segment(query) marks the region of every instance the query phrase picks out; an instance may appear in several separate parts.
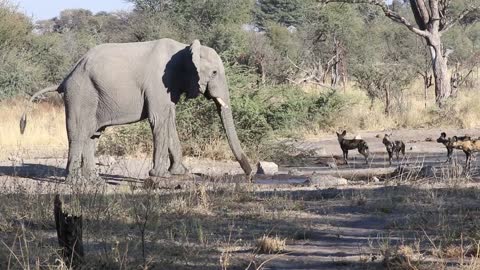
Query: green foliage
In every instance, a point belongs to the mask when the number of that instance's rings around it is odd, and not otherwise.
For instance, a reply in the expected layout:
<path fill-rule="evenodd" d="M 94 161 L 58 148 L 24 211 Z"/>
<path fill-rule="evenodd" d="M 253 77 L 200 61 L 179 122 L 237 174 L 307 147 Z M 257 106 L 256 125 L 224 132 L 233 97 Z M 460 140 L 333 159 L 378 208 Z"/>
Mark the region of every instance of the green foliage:
<path fill-rule="evenodd" d="M 0 50 L 7 47 L 15 47 L 21 45 L 25 42 L 32 29 L 32 26 L 28 18 L 23 14 L 18 12 L 14 6 L 3 0 L 0 0 Z"/>
<path fill-rule="evenodd" d="M 265 117 L 273 130 L 277 131 L 283 134 L 294 133 L 300 130 L 307 130 L 313 128 L 327 129 L 332 128 L 335 124 L 335 119 L 342 111 L 346 109 L 349 102 L 333 90 L 316 95 L 308 94 L 301 89 L 293 87 L 281 86 L 277 86 L 266 90 L 264 103 L 268 104 L 268 109 L 265 113 Z"/>
<path fill-rule="evenodd" d="M 108 131 L 103 135 L 99 141 L 97 151 L 98 154 L 105 154 L 118 156 L 133 155 L 144 153 L 151 153 L 153 149 L 152 141 L 153 141 L 151 129 L 147 121 L 143 121 L 133 124 L 116 127 L 114 128 L 113 132 Z"/>
<path fill-rule="evenodd" d="M 41 70 L 36 66 L 30 64 L 28 60 L 31 56 L 30 54 L 16 50 L 6 52 L 0 51 L 0 100 L 18 95 L 18 93 L 29 92 L 36 87 L 41 80 L 40 76 L 42 75 Z"/>
<path fill-rule="evenodd" d="M 309 2 L 310 1 L 298 0 L 261 0 L 256 2 L 255 11 L 255 16 L 257 25 L 262 28 L 266 28 L 268 24 L 272 22 L 286 26 L 297 26 L 303 23 L 305 2 Z"/>

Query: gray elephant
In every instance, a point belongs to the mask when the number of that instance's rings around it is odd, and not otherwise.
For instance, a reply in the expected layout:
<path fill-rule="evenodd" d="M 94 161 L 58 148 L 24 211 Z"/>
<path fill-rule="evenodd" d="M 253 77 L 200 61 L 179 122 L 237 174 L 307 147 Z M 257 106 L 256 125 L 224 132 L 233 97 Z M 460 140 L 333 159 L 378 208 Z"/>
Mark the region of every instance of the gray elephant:
<path fill-rule="evenodd" d="M 64 94 L 67 131 L 69 146 L 67 169 L 67 181 L 81 175 L 88 177 L 94 172 L 94 162 L 95 142 L 106 127 L 136 122 L 147 118 L 153 131 L 154 148 L 153 167 L 149 172 L 150 176 L 164 177 L 173 174 L 184 174 L 186 170 L 182 163 L 182 154 L 175 122 L 175 107 L 182 94 L 186 94 L 187 98 L 195 98 L 201 93 L 208 99 L 212 99 L 215 103 L 224 127 L 232 152 L 247 176 L 251 176 L 252 170 L 239 142 L 233 121 L 225 70 L 219 55 L 211 48 L 201 45 L 197 39 L 190 46 L 170 39 L 161 39 L 156 41 L 132 43 L 105 44 L 94 47 L 76 63 L 72 70 L 58 87 L 52 87 L 41 90 L 32 96 L 31 101 L 43 93 L 55 91 Z M 24 113 L 19 123 L 22 135 L 26 126 L 26 114 Z"/>

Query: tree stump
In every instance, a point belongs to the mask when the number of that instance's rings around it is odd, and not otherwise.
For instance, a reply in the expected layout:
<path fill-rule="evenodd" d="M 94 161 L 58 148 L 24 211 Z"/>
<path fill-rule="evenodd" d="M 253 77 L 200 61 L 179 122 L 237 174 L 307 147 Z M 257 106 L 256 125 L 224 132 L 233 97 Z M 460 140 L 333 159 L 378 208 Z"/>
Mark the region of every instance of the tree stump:
<path fill-rule="evenodd" d="M 56 194 L 54 202 L 54 214 L 57 233 L 58 240 L 59 244 L 62 249 L 62 255 L 67 265 L 76 268 L 81 265 L 83 261 L 84 253 L 82 237 L 83 233 L 82 228 L 83 230 L 82 216 L 75 216 L 62 211 L 62 203 L 58 194 Z"/>

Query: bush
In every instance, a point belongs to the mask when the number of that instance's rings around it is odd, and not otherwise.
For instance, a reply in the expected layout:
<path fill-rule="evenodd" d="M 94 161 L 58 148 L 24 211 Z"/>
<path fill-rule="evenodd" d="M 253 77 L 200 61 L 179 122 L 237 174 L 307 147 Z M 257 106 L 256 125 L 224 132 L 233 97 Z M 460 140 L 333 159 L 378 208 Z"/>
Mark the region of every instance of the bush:
<path fill-rule="evenodd" d="M 27 59 L 31 56 L 27 53 L 14 50 L 6 52 L 0 51 L 0 100 L 15 96 L 20 93 L 29 92 L 38 87 L 38 84 L 41 80 L 42 70 L 36 66 L 29 63 Z"/>
<path fill-rule="evenodd" d="M 128 125 L 119 126 L 108 129 L 99 141 L 97 152 L 99 154 L 113 155 L 117 156 L 136 155 L 147 153 L 152 153 L 153 147 L 153 139 L 150 127 L 147 121 L 142 121 L 137 123 Z"/>

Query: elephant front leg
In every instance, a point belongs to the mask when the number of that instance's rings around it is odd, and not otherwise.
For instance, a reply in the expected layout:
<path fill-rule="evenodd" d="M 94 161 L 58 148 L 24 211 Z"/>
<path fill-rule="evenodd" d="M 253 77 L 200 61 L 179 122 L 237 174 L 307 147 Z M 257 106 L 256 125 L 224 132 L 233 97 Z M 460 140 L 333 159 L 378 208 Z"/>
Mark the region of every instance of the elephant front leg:
<path fill-rule="evenodd" d="M 175 117 L 175 106 L 172 106 L 170 109 L 168 121 L 168 136 L 169 144 L 168 148 L 170 159 L 170 165 L 169 172 L 173 175 L 182 175 L 188 173 L 188 169 L 183 165 L 182 151 L 180 142 L 176 126 Z"/>
<path fill-rule="evenodd" d="M 153 168 L 150 170 L 149 175 L 155 177 L 169 177 L 168 166 L 169 161 L 168 148 L 169 141 L 167 136 L 168 134 L 168 130 L 164 119 L 157 119 L 156 118 L 149 120 L 152 128 L 154 143 Z"/>

